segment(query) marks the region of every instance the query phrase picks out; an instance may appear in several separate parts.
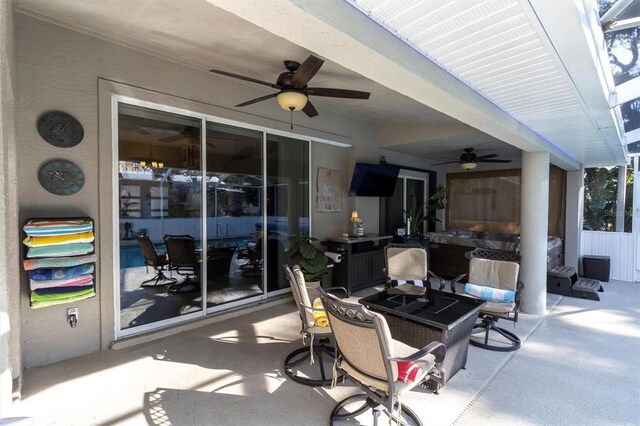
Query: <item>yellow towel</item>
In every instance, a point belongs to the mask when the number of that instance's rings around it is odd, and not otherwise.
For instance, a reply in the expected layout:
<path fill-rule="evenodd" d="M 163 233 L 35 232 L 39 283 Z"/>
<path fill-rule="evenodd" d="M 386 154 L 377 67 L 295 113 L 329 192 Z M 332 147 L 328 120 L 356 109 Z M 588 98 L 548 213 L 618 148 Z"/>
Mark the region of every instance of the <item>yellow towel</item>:
<path fill-rule="evenodd" d="M 85 232 L 81 233 L 53 236 L 37 236 L 25 238 L 23 242 L 27 247 L 36 247 L 52 245 L 59 245 L 71 243 L 89 243 L 94 241 L 94 236 L 93 232 Z"/>
<path fill-rule="evenodd" d="M 313 308 L 322 310 L 313 310 L 313 314 L 315 325 L 322 327 L 329 327 L 329 322 L 321 301 L 320 298 L 316 298 L 313 303 Z"/>

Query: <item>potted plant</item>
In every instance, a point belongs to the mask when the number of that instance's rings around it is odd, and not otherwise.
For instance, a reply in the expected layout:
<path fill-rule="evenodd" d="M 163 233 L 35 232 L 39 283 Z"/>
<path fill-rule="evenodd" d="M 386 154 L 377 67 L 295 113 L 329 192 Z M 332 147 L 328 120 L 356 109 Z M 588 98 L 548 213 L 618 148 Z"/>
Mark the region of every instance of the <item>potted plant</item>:
<path fill-rule="evenodd" d="M 322 251 L 315 247 L 312 243 L 318 239 L 305 235 L 300 235 L 294 234 L 289 237 L 289 249 L 286 253 L 290 265 L 298 265 L 303 273 L 307 282 L 319 282 L 324 276 L 328 274 L 327 266 L 329 258 L 325 256 Z"/>
<path fill-rule="evenodd" d="M 447 201 L 446 196 L 451 186 L 451 183 L 443 187 L 439 187 L 437 192 L 430 197 L 426 203 L 419 205 L 416 202 L 416 197 L 414 193 L 409 195 L 410 200 L 409 202 L 412 206 L 410 209 L 404 212 L 409 223 L 408 238 L 422 238 L 423 223 L 426 221 L 441 222 L 433 213 L 436 209 L 442 209 L 446 207 Z"/>

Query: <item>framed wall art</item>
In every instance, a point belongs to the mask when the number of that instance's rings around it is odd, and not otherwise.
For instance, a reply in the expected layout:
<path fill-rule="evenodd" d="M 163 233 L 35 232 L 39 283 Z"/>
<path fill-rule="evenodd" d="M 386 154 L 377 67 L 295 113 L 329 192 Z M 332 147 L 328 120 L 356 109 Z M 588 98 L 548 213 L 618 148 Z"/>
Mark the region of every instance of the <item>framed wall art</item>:
<path fill-rule="evenodd" d="M 342 171 L 323 168 L 318 168 L 317 173 L 317 212 L 342 212 Z"/>

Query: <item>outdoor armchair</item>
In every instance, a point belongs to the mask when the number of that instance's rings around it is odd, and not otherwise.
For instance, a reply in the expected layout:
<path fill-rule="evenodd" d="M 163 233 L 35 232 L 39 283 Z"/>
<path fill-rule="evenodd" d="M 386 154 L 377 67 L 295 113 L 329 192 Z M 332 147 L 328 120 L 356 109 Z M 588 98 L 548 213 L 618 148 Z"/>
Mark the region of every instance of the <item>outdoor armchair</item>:
<path fill-rule="evenodd" d="M 501 319 L 517 322 L 523 283 L 518 280 L 519 266 L 517 253 L 477 248 L 465 255 L 470 259 L 469 266 L 468 282 L 465 286 L 466 290 L 470 290 L 472 295 L 486 300 L 487 304 L 481 309 L 479 317 L 481 321 L 474 326 L 475 334 L 479 331 L 485 331 L 481 341 L 472 335 L 470 343 L 476 346 L 495 351 L 513 351 L 518 349 L 522 343 L 516 334 L 496 325 L 497 321 Z M 468 274 L 462 274 L 451 281 L 451 291 L 455 293 L 458 282 Z M 499 334 L 502 338 L 492 337 L 491 331 Z"/>
<path fill-rule="evenodd" d="M 445 280 L 441 278 L 429 270 L 428 263 L 428 257 L 426 249 L 422 245 L 404 244 L 388 244 L 385 248 L 385 270 L 387 278 L 387 287 L 392 287 L 406 283 L 431 288 L 431 279 L 434 279 L 434 284 L 441 290 L 445 287 Z"/>
<path fill-rule="evenodd" d="M 169 270 L 186 277 L 183 282 L 169 286 L 169 292 L 179 293 L 199 291 L 200 285 L 197 279 L 200 269 L 200 264 L 196 250 L 195 239 L 189 235 L 165 235 L 164 239 L 169 259 Z"/>
<path fill-rule="evenodd" d="M 304 346 L 291 352 L 285 359 L 284 366 L 285 373 L 295 382 L 309 386 L 327 386 L 331 384 L 333 379 L 331 367 L 335 354 L 334 347 L 331 342 L 332 334 L 331 327 L 320 325 L 327 320 L 323 308 L 313 303 L 319 294 L 317 288 L 308 288 L 303 274 L 300 268 L 296 265 L 291 268 L 284 264 L 285 272 L 291 288 L 301 321 L 301 334 L 305 346 L 308 338 L 309 347 Z M 295 368 L 308 360 L 311 365 L 316 364 L 319 370 L 319 377 L 310 377 Z M 327 290 L 340 292 L 346 296 L 347 290 L 341 287 L 335 287 Z"/>
<path fill-rule="evenodd" d="M 340 402 L 331 413 L 330 425 L 336 421 L 353 419 L 371 409 L 373 410 L 374 424 L 378 423 L 380 415 L 384 413 L 390 420 L 394 418 L 394 424 L 406 424 L 409 420 L 418 425 L 422 424 L 416 413 L 400 402 L 401 397 L 431 376 L 440 377 L 442 365 L 446 354 L 446 347 L 440 342 L 431 342 L 420 350 L 393 339 L 386 321 L 382 315 L 371 311 L 361 305 L 349 303 L 339 300 L 320 289 L 321 299 L 333 330 L 336 342 L 336 369 L 343 372 L 352 382 L 362 389 L 364 393 L 354 395 Z"/>
<path fill-rule="evenodd" d="M 148 236 L 140 233 L 137 238 L 145 260 L 145 264 L 148 273 L 148 267 L 150 266 L 155 269 L 156 274 L 153 278 L 146 280 L 141 283 L 143 287 L 163 285 L 171 283 L 175 283 L 178 279 L 167 277 L 164 272 L 168 266 L 169 262 L 166 254 L 162 253 L 161 254 L 157 253 L 153 244 Z"/>

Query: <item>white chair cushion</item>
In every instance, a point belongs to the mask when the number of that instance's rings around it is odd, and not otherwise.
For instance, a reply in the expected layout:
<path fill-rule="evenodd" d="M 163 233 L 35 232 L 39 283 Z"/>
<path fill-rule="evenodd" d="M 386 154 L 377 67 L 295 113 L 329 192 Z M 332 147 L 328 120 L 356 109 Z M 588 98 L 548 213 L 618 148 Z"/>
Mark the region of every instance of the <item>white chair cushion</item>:
<path fill-rule="evenodd" d="M 519 268 L 519 264 L 514 262 L 493 260 L 475 258 L 470 260 L 469 271 L 469 282 L 481 286 L 487 286 L 507 290 L 516 291 L 517 287 Z"/>
<path fill-rule="evenodd" d="M 506 313 L 514 311 L 515 307 L 515 303 L 495 302 L 487 302 L 485 306 L 482 307 L 481 311 L 483 312 L 496 313 L 500 314 L 502 313 Z"/>

